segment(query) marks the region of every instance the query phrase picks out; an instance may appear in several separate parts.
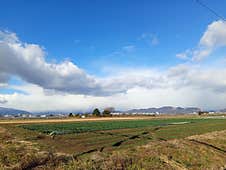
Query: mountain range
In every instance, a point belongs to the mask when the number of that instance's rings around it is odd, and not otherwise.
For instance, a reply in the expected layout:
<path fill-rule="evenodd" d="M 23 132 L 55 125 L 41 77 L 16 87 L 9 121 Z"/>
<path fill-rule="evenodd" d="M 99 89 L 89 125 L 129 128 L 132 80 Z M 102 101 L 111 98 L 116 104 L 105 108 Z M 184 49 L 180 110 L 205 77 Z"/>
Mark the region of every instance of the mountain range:
<path fill-rule="evenodd" d="M 155 108 L 139 109 L 134 109 L 126 111 L 128 113 L 157 113 L 157 112 L 161 114 L 186 114 L 190 113 L 197 112 L 201 111 L 201 109 L 196 107 L 189 107 L 185 108 L 181 107 L 163 106 L 165 107 Z"/>
<path fill-rule="evenodd" d="M 181 107 L 163 106 L 165 107 L 154 108 L 156 107 L 149 108 L 133 109 L 125 111 L 115 111 L 113 112 L 130 113 L 151 113 L 168 114 L 187 114 L 201 111 L 201 109 L 196 107 Z M 11 115 L 26 114 L 33 114 L 28 111 L 16 109 L 10 108 L 0 107 L 0 116 L 5 115 Z M 41 112 L 39 113 L 46 114 L 51 114 L 64 113 L 66 114 L 70 112 L 64 111 L 66 112 L 60 111 L 49 111 L 47 112 Z M 223 109 L 219 110 L 215 110 L 213 111 L 220 112 L 226 112 L 226 109 Z M 34 114 L 38 114 L 36 113 L 32 113 Z M 75 113 L 77 112 L 72 112 Z M 81 113 L 83 112 L 78 112 Z"/>
<path fill-rule="evenodd" d="M 225 113 L 226 112 L 226 108 L 224 109 L 222 109 L 218 112 L 224 112 Z"/>
<path fill-rule="evenodd" d="M 10 115 L 25 114 L 30 114 L 28 111 L 15 109 L 11 108 L 8 108 L 0 107 L 0 115 Z"/>

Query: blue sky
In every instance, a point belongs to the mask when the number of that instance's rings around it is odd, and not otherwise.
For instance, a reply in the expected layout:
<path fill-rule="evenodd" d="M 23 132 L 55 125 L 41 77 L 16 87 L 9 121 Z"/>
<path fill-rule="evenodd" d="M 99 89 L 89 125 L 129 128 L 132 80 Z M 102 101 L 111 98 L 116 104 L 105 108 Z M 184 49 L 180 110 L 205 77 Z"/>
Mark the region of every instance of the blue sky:
<path fill-rule="evenodd" d="M 182 64 L 197 66 L 203 66 L 216 63 L 221 63 L 225 56 L 225 47 L 210 53 L 205 60 L 194 64 L 192 60 L 182 60 L 175 56 L 188 50 L 193 51 L 196 49 L 209 25 L 215 21 L 221 20 L 201 6 L 194 0 L 182 0 L 167 1 L 163 0 L 155 1 L 141 0 L 143 1 L 113 0 L 106 1 L 102 0 L 88 1 L 89 0 L 74 1 L 70 0 L 64 1 L 42 0 L 38 1 L 18 0 L 1 1 L 0 20 L 0 30 L 15 33 L 19 40 L 24 44 L 36 44 L 45 52 L 45 62 L 58 64 L 67 61 L 69 61 L 87 74 L 101 79 L 105 77 L 109 78 L 109 75 L 115 73 L 114 76 L 123 74 L 113 69 L 124 70 L 159 70 L 166 73 L 169 68 Z M 46 89 L 41 83 L 36 80 L 31 80 L 27 77 L 10 72 L 12 74 L 8 85 L 14 85 L 18 86 L 25 82 L 37 85 Z M 207 0 L 201 0 L 207 5 L 216 11 L 222 16 L 226 16 L 226 1 L 220 0 L 213 1 Z M 17 93 L 20 89 L 8 87 L 1 90 L 3 94 L 7 93 L 7 89 L 10 94 Z M 53 89 L 48 86 L 47 89 Z M 67 91 L 72 92 L 68 88 Z"/>
<path fill-rule="evenodd" d="M 84 0 L 80 1 L 18 1 L 20 0 L 12 1 L 1 1 L 0 19 L 1 23 L 1 28 L 16 32 L 22 41 L 30 43 L 41 44 L 47 51 L 49 60 L 53 59 L 58 61 L 68 58 L 87 71 L 93 74 L 100 71 L 99 66 L 106 63 L 111 62 L 111 64 L 133 66 L 137 64 L 147 66 L 170 65 L 180 62 L 175 56 L 179 52 L 196 45 L 203 32 L 208 24 L 217 19 L 214 15 L 202 7 L 193 0 L 185 1 L 166 1 L 162 0 L 158 1 L 105 1 L 101 0 L 93 1 L 88 1 Z M 204 2 L 213 8 L 223 15 L 226 15 L 225 7 L 226 2 L 221 0 L 216 1 L 206 1 Z M 127 56 L 119 56 L 109 57 L 110 54 L 121 49 L 122 47 L 131 45 L 135 46 L 135 50 Z M 143 39 L 140 39 L 143 34 L 150 34 L 157 37 L 159 43 L 156 45 L 151 45 Z"/>

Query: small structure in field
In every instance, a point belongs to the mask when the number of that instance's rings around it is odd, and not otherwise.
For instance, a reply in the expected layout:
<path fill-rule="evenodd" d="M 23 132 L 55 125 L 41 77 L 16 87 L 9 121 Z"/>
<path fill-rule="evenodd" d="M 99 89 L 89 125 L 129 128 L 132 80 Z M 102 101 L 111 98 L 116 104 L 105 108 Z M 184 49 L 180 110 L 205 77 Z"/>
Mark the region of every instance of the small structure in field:
<path fill-rule="evenodd" d="M 200 115 L 208 115 L 210 113 L 207 111 L 199 111 L 198 114 L 198 115 L 202 116 Z"/>

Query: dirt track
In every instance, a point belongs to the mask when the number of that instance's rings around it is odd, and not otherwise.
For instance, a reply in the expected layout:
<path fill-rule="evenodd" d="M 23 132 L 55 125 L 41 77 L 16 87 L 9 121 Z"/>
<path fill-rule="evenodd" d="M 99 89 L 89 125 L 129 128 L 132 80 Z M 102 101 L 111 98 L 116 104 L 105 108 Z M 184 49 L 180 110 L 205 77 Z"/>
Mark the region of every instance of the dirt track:
<path fill-rule="evenodd" d="M 0 124 L 21 124 L 38 123 L 50 123 L 67 122 L 76 122 L 93 121 L 100 121 L 117 120 L 130 120 L 147 119 L 152 119 L 155 117 L 148 117 L 142 116 L 144 117 L 111 117 L 93 118 L 83 118 L 85 119 L 79 118 L 71 118 L 53 119 L 14 119 L 0 120 Z"/>

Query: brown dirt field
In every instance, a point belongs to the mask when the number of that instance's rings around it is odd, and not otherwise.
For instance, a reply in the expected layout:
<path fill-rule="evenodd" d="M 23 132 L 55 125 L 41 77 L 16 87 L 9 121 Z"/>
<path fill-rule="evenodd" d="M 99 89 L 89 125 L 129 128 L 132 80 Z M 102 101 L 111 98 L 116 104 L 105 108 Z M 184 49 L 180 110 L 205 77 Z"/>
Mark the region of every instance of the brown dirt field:
<path fill-rule="evenodd" d="M 121 120 L 137 120 L 142 119 L 159 119 L 164 118 L 162 119 L 169 118 L 190 118 L 195 116 L 186 115 L 182 115 L 174 116 L 175 115 L 169 116 L 165 116 L 165 115 L 163 116 L 158 116 L 154 117 L 150 116 L 133 116 L 123 117 L 125 116 L 119 117 L 103 117 L 95 118 L 97 117 L 87 118 L 67 118 L 49 119 L 28 119 L 0 119 L 0 125 L 3 124 L 17 124 L 42 123 L 53 123 L 70 122 L 76 122 L 93 121 L 104 121 Z"/>
<path fill-rule="evenodd" d="M 4 133 L 5 131 L 5 129 L 1 127 L 0 128 L 0 133 Z"/>
<path fill-rule="evenodd" d="M 93 121 L 100 121 L 117 120 L 129 120 L 146 119 L 152 119 L 149 117 L 150 118 L 144 117 L 106 117 L 102 118 L 86 118 L 82 119 L 78 118 L 70 118 L 54 119 L 16 119 L 4 120 L 0 120 L 0 124 L 18 124 L 41 123 L 51 123 L 68 122 L 76 122 Z"/>

